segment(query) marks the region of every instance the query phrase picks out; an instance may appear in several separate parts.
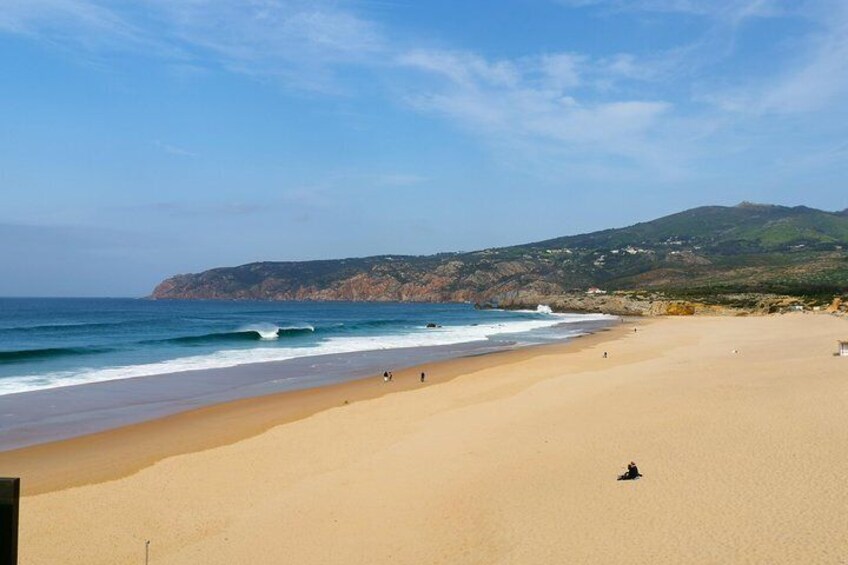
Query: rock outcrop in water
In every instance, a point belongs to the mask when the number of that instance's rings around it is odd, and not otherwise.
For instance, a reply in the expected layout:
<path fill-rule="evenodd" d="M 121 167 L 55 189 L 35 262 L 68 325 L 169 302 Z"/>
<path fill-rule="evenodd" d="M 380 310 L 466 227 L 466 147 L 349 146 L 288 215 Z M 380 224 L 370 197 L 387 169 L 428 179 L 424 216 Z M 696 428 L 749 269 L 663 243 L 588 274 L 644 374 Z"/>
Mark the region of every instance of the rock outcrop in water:
<path fill-rule="evenodd" d="M 389 256 L 305 262 L 264 262 L 171 277 L 157 286 L 151 297 L 157 299 L 230 299 L 465 302 L 504 307 L 527 307 L 547 303 L 557 310 L 603 312 L 633 315 L 679 315 L 775 311 L 795 305 L 829 304 L 848 290 L 848 215 L 805 208 L 745 204 L 734 207 L 710 207 L 698 208 L 634 226 L 504 248 L 496 248 L 467 253 L 446 253 L 428 256 Z"/>

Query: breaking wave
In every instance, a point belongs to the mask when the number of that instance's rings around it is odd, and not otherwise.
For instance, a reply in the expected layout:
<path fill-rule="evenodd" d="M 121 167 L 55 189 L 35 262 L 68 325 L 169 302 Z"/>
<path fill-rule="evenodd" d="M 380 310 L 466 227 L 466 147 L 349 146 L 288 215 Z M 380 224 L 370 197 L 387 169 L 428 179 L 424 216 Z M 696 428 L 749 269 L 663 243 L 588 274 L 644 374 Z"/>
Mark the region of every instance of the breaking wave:
<path fill-rule="evenodd" d="M 216 332 L 200 335 L 175 337 L 162 340 L 155 340 L 154 343 L 168 343 L 188 345 L 222 342 L 265 341 L 276 340 L 284 336 L 296 336 L 315 332 L 315 328 L 311 325 L 282 327 L 271 325 L 257 324 L 243 327 L 235 331 L 223 332 Z"/>

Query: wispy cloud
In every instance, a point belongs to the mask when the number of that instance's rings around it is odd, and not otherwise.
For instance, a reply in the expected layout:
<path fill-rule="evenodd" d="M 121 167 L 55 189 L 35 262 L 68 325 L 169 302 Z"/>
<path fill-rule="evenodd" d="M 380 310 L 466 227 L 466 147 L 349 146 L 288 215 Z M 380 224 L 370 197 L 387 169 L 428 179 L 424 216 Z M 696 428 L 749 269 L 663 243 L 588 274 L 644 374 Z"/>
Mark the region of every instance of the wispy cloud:
<path fill-rule="evenodd" d="M 655 84 L 661 90 L 683 84 L 688 87 L 688 97 L 672 97 L 676 112 L 665 112 L 649 137 L 655 149 L 668 148 L 671 156 L 681 143 L 686 154 L 694 159 L 737 159 L 744 155 L 758 152 L 757 148 L 771 146 L 771 162 L 793 163 L 798 167 L 822 162 L 810 155 L 832 155 L 840 135 L 827 116 L 844 115 L 840 103 L 848 93 L 848 4 L 840 0 L 719 0 L 708 2 L 693 0 L 557 0 L 562 5 L 595 10 L 600 17 L 643 14 L 652 25 L 666 15 L 691 17 L 702 22 L 702 32 L 673 47 L 647 55 L 618 54 L 605 70 L 624 84 L 630 79 Z M 759 52 L 757 57 L 769 59 L 767 64 L 741 73 L 736 65 L 739 52 L 745 48 L 745 34 L 769 20 L 780 20 L 768 42 L 760 42 L 758 49 L 769 49 L 769 55 Z M 793 139 L 791 143 L 780 143 L 780 139 Z"/>
<path fill-rule="evenodd" d="M 183 157 L 188 157 L 193 158 L 198 156 L 198 154 L 194 152 L 184 148 L 174 145 L 162 142 L 163 141 L 155 140 L 154 145 L 166 153 L 174 156 Z"/>
<path fill-rule="evenodd" d="M 714 149 L 746 128 L 761 131 L 768 118 L 832 109 L 848 92 L 848 7 L 843 0 L 553 0 L 565 8 L 581 7 L 605 15 L 685 16 L 704 22 L 699 33 L 663 50 L 637 53 L 534 52 L 498 58 L 471 49 L 423 48 L 402 44 L 386 27 L 358 13 L 359 3 L 342 0 L 149 0 L 142 5 L 104 0 L 6 0 L 0 10 L 0 32 L 24 35 L 84 54 L 123 51 L 159 58 L 188 75 L 212 68 L 281 82 L 290 87 L 327 93 L 344 92 L 339 75 L 378 76 L 387 96 L 402 92 L 395 102 L 418 113 L 448 120 L 490 145 L 505 149 L 510 159 L 534 164 L 540 160 L 596 175 L 606 165 L 674 178 L 688 167 L 688 160 Z M 747 74 L 728 72 L 722 65 L 733 59 L 737 36 L 745 32 L 747 24 L 791 16 L 808 24 L 795 34 L 778 71 Z M 197 157 L 192 150 L 156 140 L 157 147 L 176 157 Z M 388 175 L 372 184 L 401 186 L 416 183 L 412 177 Z M 770 133 L 778 126 L 768 123 Z"/>
<path fill-rule="evenodd" d="M 715 18 L 730 22 L 738 23 L 747 18 L 754 17 L 769 17 L 782 13 L 788 9 L 793 9 L 793 4 L 797 7 L 799 1 L 777 0 L 711 0 L 707 1 L 699 0 L 557 0 L 560 4 L 573 7 L 598 7 L 613 11 L 668 13 L 674 13 Z"/>
<path fill-rule="evenodd" d="M 805 14 L 815 29 L 802 41 L 796 42 L 790 58 L 782 71 L 775 76 L 746 81 L 728 88 L 706 94 L 703 98 L 730 112 L 761 115 L 807 113 L 825 109 L 839 102 L 848 92 L 848 5 L 843 2 L 827 3 L 811 7 Z"/>
<path fill-rule="evenodd" d="M 169 0 L 149 0 L 143 7 L 95 0 L 6 0 L 0 10 L 0 31 L 38 38 L 83 55 L 99 55 L 109 51 L 131 51 L 141 55 L 160 57 L 179 65 L 208 65 L 222 67 L 230 71 L 282 79 L 298 87 L 320 90 L 332 89 L 332 69 L 335 65 L 362 62 L 383 48 L 383 41 L 376 25 L 345 8 L 344 3 L 327 0 L 203 0 L 174 2 Z"/>
<path fill-rule="evenodd" d="M 153 0 L 152 4 L 171 40 L 187 46 L 201 59 L 212 59 L 229 70 L 249 74 L 282 78 L 300 87 L 322 90 L 332 87 L 330 68 L 342 64 L 362 63 L 383 49 L 383 40 L 375 23 L 359 17 L 338 2 L 294 0 L 269 0 L 246 2 L 227 0 L 213 0 L 209 2 L 174 2 L 167 0 Z"/>
<path fill-rule="evenodd" d="M 565 151 L 573 155 L 618 156 L 657 166 L 655 139 L 651 136 L 673 110 L 671 102 L 654 99 L 628 99 L 599 101 L 591 94 L 592 84 L 615 81 L 623 74 L 621 69 L 605 60 L 593 61 L 586 57 L 570 53 L 550 54 L 513 60 L 490 61 L 472 53 L 418 50 L 399 56 L 398 63 L 442 78 L 441 82 L 432 85 L 429 91 L 410 94 L 407 102 L 416 109 L 443 115 L 485 137 L 525 147 L 532 153 L 552 149 L 559 159 Z"/>
<path fill-rule="evenodd" d="M 135 52 L 177 59 L 184 56 L 179 46 L 170 43 L 154 33 L 142 23 L 113 9 L 107 4 L 93 0 L 5 0 L 0 11 L 0 32 L 19 34 L 47 42 L 67 51 L 97 55 L 110 52 Z"/>
<path fill-rule="evenodd" d="M 688 74 L 693 80 L 693 101 L 710 103 L 717 111 L 729 115 L 767 116 L 814 112 L 834 106 L 848 91 L 848 4 L 841 0 L 719 0 L 707 2 L 696 0 L 557 0 L 561 5 L 597 9 L 607 14 L 618 13 L 679 14 L 702 18 L 710 22 L 703 34 L 690 39 L 689 43 L 659 54 L 651 62 L 633 60 L 629 55 L 619 56 L 618 68 L 629 77 L 657 78 L 661 80 Z M 773 45 L 783 46 L 781 71 L 772 74 L 728 75 L 703 73 L 704 69 L 718 65 L 733 57 L 738 37 L 747 21 L 789 17 L 806 24 L 807 31 L 787 37 L 777 35 L 772 38 Z"/>
<path fill-rule="evenodd" d="M 98 32 L 102 35 L 130 37 L 136 36 L 136 30 L 114 12 L 88 0 L 7 0 L 0 11 L 0 29 L 10 32 L 47 36 L 54 34 L 67 38 L 82 32 Z"/>

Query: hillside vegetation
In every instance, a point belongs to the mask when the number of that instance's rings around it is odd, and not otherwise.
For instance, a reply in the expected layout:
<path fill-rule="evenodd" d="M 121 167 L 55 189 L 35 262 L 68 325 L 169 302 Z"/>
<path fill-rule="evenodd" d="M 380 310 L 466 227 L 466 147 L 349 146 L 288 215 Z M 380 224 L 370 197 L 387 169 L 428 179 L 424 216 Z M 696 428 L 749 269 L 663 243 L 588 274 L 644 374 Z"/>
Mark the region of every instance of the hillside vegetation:
<path fill-rule="evenodd" d="M 848 291 L 848 211 L 829 212 L 803 207 L 787 207 L 744 203 L 734 207 L 700 207 L 629 227 L 558 238 L 529 244 L 464 253 L 444 253 L 427 256 L 379 256 L 364 258 L 300 262 L 263 262 L 172 277 L 158 285 L 151 296 L 158 299 L 175 298 L 396 301 L 462 301 L 505 306 L 519 306 L 585 295 L 587 288 L 599 287 L 612 296 L 635 298 L 648 301 L 682 299 L 741 306 L 757 300 L 756 295 L 790 295 L 824 303 Z M 586 303 L 585 309 L 599 309 Z"/>

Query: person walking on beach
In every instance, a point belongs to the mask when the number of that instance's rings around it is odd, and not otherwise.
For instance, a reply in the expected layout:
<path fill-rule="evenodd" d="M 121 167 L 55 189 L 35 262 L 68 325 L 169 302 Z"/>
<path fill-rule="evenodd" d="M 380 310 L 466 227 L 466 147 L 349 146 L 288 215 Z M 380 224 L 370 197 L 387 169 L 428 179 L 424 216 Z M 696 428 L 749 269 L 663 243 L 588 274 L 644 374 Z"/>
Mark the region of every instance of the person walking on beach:
<path fill-rule="evenodd" d="M 422 371 L 420 377 L 420 382 L 424 383 L 425 381 L 425 376 L 426 378 L 425 372 Z"/>
<path fill-rule="evenodd" d="M 388 374 L 388 382 L 392 382 L 393 378 L 393 375 L 391 371 L 389 371 Z"/>
<path fill-rule="evenodd" d="M 383 375 L 384 382 L 389 382 L 389 374 L 388 372 L 384 372 Z"/>
<path fill-rule="evenodd" d="M 603 354 L 603 358 L 608 358 L 608 352 L 604 351 Z"/>

